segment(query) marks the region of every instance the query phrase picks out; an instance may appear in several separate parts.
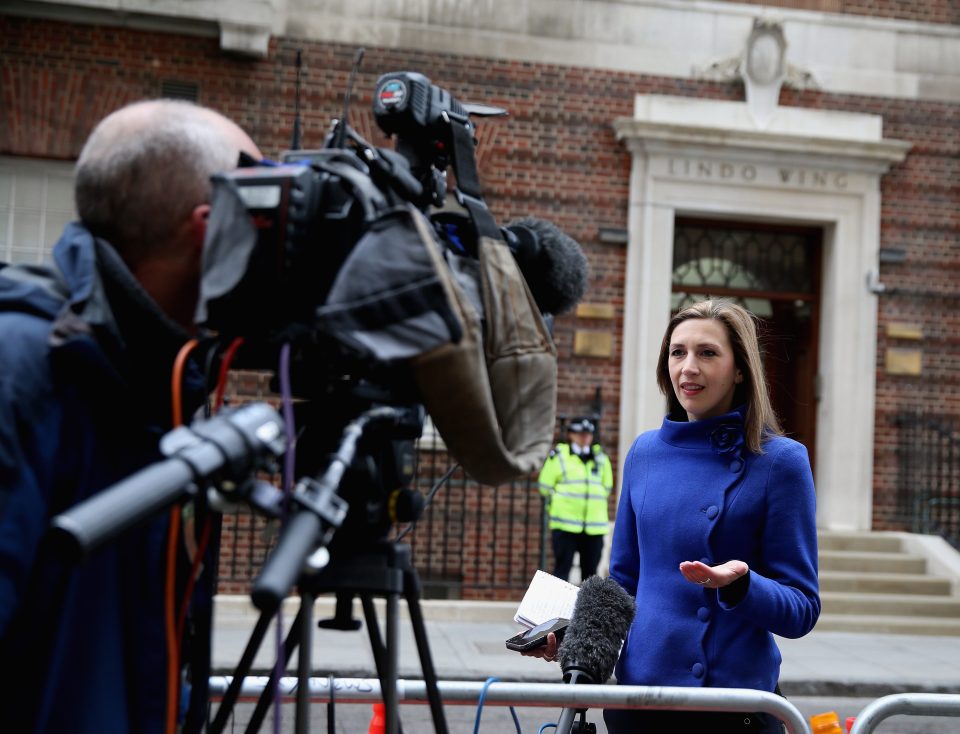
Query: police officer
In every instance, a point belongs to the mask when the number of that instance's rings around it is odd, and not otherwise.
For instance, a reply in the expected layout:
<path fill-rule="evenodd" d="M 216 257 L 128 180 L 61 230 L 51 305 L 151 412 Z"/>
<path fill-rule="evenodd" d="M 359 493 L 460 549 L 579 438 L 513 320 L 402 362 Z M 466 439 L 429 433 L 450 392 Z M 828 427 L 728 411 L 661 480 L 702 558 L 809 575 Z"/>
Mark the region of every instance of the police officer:
<path fill-rule="evenodd" d="M 581 580 L 595 574 L 601 557 L 604 536 L 608 531 L 608 498 L 613 486 L 611 462 L 598 443 L 593 443 L 595 425 L 588 417 L 577 417 L 569 425 L 567 431 L 568 441 L 558 443 L 545 462 L 539 477 L 539 491 L 545 498 L 555 562 L 553 575 L 568 580 L 575 553 L 579 553 Z"/>

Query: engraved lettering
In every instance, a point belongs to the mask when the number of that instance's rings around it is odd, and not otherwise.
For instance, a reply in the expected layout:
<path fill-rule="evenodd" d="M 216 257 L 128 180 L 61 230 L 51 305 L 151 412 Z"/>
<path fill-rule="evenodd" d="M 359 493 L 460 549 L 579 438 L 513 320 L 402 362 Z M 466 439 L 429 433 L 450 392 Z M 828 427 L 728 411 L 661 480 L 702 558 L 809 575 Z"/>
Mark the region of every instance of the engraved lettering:
<path fill-rule="evenodd" d="M 761 170 L 770 170 L 774 176 L 774 180 L 783 185 L 801 187 L 844 190 L 848 187 L 847 173 L 836 173 L 825 170 L 817 170 L 788 167 L 781 167 L 770 169 L 760 169 L 754 164 L 741 164 L 729 161 L 717 161 L 680 158 L 667 158 L 667 173 L 671 176 L 730 181 L 755 182 L 760 176 Z"/>

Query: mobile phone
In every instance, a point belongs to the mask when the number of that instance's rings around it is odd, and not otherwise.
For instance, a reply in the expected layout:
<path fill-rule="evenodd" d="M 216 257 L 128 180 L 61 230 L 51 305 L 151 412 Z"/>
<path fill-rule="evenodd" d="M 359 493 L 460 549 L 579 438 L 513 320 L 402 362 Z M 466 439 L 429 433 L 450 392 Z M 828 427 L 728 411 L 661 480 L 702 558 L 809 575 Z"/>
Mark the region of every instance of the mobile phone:
<path fill-rule="evenodd" d="M 558 643 L 562 638 L 570 620 L 565 618 L 554 618 L 505 640 L 507 649 L 523 652 L 546 645 L 548 633 L 552 632 L 556 635 Z"/>

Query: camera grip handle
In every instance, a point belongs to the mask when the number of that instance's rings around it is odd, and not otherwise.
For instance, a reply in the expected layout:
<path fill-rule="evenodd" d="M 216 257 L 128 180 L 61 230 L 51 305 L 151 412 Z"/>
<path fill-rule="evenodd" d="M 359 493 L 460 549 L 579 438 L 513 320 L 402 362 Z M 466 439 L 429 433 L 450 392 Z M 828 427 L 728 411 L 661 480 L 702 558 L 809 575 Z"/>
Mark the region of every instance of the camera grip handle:
<path fill-rule="evenodd" d="M 276 547 L 263 566 L 259 575 L 252 586 L 251 597 L 253 604 L 262 612 L 274 612 L 292 589 L 303 568 L 305 561 L 315 548 L 321 531 L 322 521 L 317 515 L 310 511 L 301 511 L 292 516 L 283 530 Z"/>
<path fill-rule="evenodd" d="M 190 490 L 194 474 L 190 465 L 178 457 L 151 465 L 54 517 L 51 522 L 50 541 L 65 557 L 73 561 L 79 561 L 104 544 L 185 496 Z"/>

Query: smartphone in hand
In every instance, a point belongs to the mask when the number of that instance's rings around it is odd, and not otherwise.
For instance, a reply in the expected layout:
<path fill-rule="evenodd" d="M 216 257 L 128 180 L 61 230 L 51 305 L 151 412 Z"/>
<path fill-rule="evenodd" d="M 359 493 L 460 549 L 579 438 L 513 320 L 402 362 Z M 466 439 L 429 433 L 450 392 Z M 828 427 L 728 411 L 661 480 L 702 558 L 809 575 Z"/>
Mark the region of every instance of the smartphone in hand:
<path fill-rule="evenodd" d="M 558 642 L 561 640 L 570 620 L 565 618 L 553 618 L 528 630 L 522 632 L 506 640 L 506 647 L 511 650 L 523 652 L 546 645 L 548 633 L 552 632 L 556 635 Z"/>

